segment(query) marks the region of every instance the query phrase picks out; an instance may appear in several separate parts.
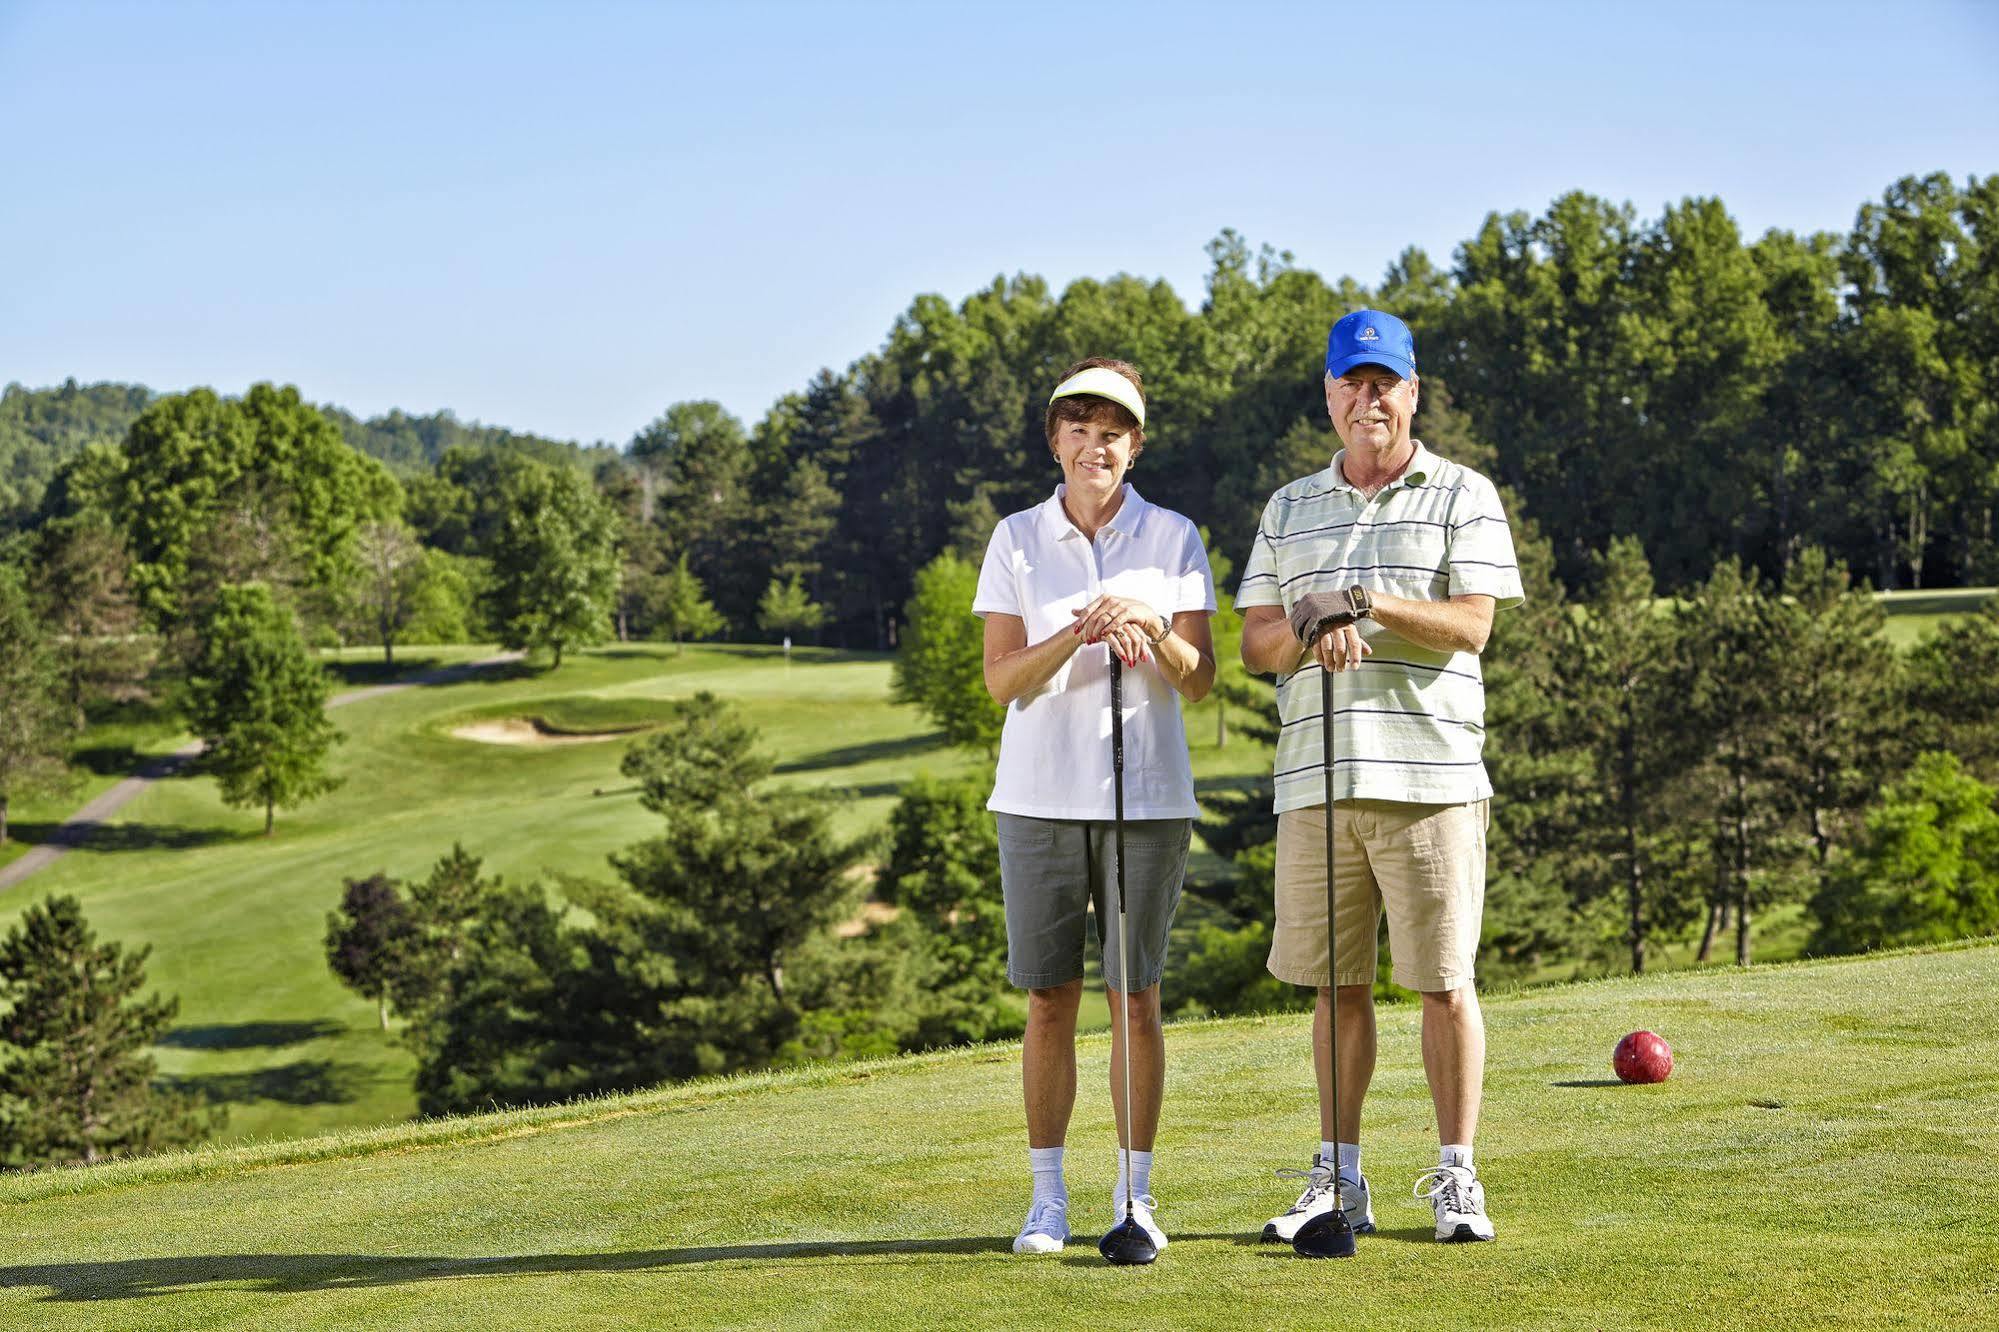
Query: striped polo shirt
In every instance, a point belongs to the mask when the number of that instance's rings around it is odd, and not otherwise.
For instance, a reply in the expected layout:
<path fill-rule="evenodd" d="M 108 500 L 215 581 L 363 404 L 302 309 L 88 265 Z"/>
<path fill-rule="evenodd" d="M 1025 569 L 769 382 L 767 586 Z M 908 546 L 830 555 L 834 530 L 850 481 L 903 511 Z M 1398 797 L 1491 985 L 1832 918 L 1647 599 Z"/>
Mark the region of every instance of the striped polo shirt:
<path fill-rule="evenodd" d="M 1486 477 L 1434 455 L 1417 442 L 1414 457 L 1402 475 L 1369 499 L 1343 478 L 1340 452 L 1328 469 L 1291 483 L 1273 495 L 1264 510 L 1234 605 L 1239 612 L 1263 605 L 1289 610 L 1302 595 L 1356 585 L 1410 599 L 1435 601 L 1472 593 L 1493 596 L 1501 609 L 1524 600 L 1510 532 L 1496 488 Z M 1492 788 L 1483 763 L 1484 693 L 1478 655 L 1430 650 L 1401 638 L 1369 619 L 1359 626 L 1372 651 L 1359 668 L 1334 674 L 1336 741 L 1335 798 L 1459 804 L 1490 797 Z M 1277 683 L 1281 725 L 1275 759 L 1275 810 L 1282 811 L 1323 804 L 1320 667 L 1308 658 L 1307 664 Z"/>

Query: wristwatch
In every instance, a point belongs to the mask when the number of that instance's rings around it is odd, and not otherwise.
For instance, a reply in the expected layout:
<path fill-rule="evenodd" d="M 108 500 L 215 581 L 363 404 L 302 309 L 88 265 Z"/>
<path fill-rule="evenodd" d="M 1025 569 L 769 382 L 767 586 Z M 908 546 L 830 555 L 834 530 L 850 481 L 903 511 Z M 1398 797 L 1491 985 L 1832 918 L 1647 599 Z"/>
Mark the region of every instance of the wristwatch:
<path fill-rule="evenodd" d="M 1347 600 L 1352 620 L 1371 619 L 1373 609 L 1370 595 L 1365 588 L 1356 585 L 1346 589 L 1342 594 Z"/>
<path fill-rule="evenodd" d="M 1159 618 L 1159 631 L 1157 635 L 1149 636 L 1149 642 L 1156 646 L 1172 633 L 1172 621 L 1167 615 L 1161 614 Z"/>

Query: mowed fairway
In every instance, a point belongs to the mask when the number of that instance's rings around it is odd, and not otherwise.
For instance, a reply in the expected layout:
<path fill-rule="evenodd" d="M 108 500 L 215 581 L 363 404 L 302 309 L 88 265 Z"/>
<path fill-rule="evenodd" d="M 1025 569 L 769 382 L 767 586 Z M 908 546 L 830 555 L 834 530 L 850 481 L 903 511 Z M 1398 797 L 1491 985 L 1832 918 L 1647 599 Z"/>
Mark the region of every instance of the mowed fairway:
<path fill-rule="evenodd" d="M 982 774 L 984 759 L 949 748 L 914 709 L 890 704 L 888 656 L 800 650 L 788 666 L 774 648 L 630 645 L 571 655 L 558 672 L 500 668 L 475 681 L 417 688 L 353 703 L 332 714 L 348 740 L 335 752 L 342 788 L 300 810 L 280 813 L 275 837 L 262 838 L 262 812 L 225 809 L 210 779 L 164 780 L 128 807 L 109 830 L 0 898 L 0 928 L 30 902 L 55 892 L 76 893 L 101 936 L 154 949 L 147 970 L 152 986 L 182 1001 L 178 1025 L 158 1054 L 162 1070 L 231 1107 L 222 1141 L 283 1137 L 402 1120 L 414 1112 L 409 1056 L 378 1028 L 374 1007 L 337 984 L 323 957 L 327 913 L 338 903 L 344 879 L 383 870 L 400 877 L 421 876 L 456 840 L 510 879 L 554 871 L 608 877 L 607 854 L 650 834 L 656 823 L 617 769 L 626 741 L 529 746 L 480 743 L 451 735 L 459 725 L 501 717 L 544 718 L 552 727 L 615 730 L 655 719 L 665 703 L 706 689 L 739 705 L 779 764 L 773 782 L 832 794 L 836 828 L 852 835 L 883 822 L 900 785 L 915 773 Z M 1203 780 L 1222 781 L 1267 767 L 1267 750 L 1238 739 L 1217 754 L 1207 706 L 1189 715 Z M 452 649 L 423 655 L 455 662 L 489 654 L 492 649 Z"/>
<path fill-rule="evenodd" d="M 1484 1246 L 1435 1245 L 1426 1209 L 1399 1197 L 1435 1154 L 1413 1010 L 1384 1010 L 1381 1061 L 1365 1137 L 1381 1230 L 1352 1261 L 1309 1263 L 1252 1237 L 1295 1188 L 1269 1171 L 1301 1162 L 1314 1137 L 1303 1017 L 1182 1024 L 1168 1033 L 1173 1072 L 1155 1186 L 1173 1243 L 1152 1269 L 1108 1269 L 1094 1253 L 1113 1181 L 1105 1038 L 1084 1041 L 1084 1094 L 1069 1142 L 1077 1242 L 1060 1256 L 1019 1260 L 1006 1251 L 1024 1200 L 1015 1046 L 693 1084 L 584 1105 L 0 1180 L 0 1325 L 57 1328 L 647 1327 L 1402 1328 L 1988 1328 L 1999 1293 L 1999 1243 L 1987 1165 L 1999 1146 L 1999 1072 L 1973 1043 L 1999 1023 L 1999 946 L 1950 951 L 1601 982 L 1513 994 L 1488 1003 L 1491 1060 L 1480 1152 L 1500 1239 Z M 1607 1079 L 1613 1040 L 1643 1025 L 1674 1042 L 1679 1068 L 1666 1084 L 1627 1088 Z"/>

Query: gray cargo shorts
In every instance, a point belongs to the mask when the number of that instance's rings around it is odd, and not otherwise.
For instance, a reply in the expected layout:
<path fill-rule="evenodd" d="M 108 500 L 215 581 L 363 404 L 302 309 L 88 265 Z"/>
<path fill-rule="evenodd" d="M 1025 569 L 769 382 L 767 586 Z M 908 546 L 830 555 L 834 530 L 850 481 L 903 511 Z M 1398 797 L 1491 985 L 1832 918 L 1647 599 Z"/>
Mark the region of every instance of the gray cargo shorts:
<path fill-rule="evenodd" d="M 1115 989 L 1118 981 L 1117 923 L 1112 900 L 1115 884 L 1114 824 L 1109 821 L 1060 820 L 996 813 L 1008 947 L 1008 979 L 1020 989 L 1049 988 L 1080 979 L 1084 975 L 1086 908 L 1094 907 L 1106 981 Z M 1126 932 L 1130 951 L 1130 985 L 1134 993 L 1158 984 L 1164 973 L 1169 931 L 1181 894 L 1192 825 L 1191 819 L 1127 820 L 1124 826 Z"/>

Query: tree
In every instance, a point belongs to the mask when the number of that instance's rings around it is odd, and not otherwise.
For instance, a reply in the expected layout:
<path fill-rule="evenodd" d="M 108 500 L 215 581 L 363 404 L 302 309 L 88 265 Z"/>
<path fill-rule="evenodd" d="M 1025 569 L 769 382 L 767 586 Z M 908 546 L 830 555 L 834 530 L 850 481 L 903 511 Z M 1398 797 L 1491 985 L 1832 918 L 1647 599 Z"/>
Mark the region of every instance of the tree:
<path fill-rule="evenodd" d="M 241 527 L 226 556 L 210 555 L 211 564 L 267 550 L 296 560 L 302 583 L 329 599 L 351 580 L 354 536 L 360 522 L 393 514 L 400 502 L 398 486 L 382 465 L 348 447 L 335 426 L 292 388 L 257 383 L 239 400 L 222 398 L 205 388 L 163 398 L 148 405 L 126 434 L 124 466 L 109 495 L 109 508 L 133 551 L 133 584 L 154 622 L 164 627 L 201 619 L 201 608 L 187 604 L 184 583 L 199 545 Z M 273 568 L 225 568 L 212 585 L 276 577 Z"/>
<path fill-rule="evenodd" d="M 787 655 L 789 651 L 789 636 L 792 631 L 816 628 L 824 620 L 824 610 L 807 596 L 798 575 L 794 574 L 788 581 L 771 580 L 758 604 L 757 623 L 768 632 L 785 634 Z"/>
<path fill-rule="evenodd" d="M 677 563 L 656 579 L 647 609 L 652 621 L 667 634 L 679 655 L 683 639 L 702 639 L 721 631 L 726 626 L 720 614 L 708 599 L 700 581 L 690 569 L 688 555 L 682 554 Z"/>
<path fill-rule="evenodd" d="M 354 591 L 360 616 L 383 648 L 385 664 L 393 664 L 393 645 L 417 615 L 424 581 L 425 553 L 411 529 L 399 519 L 365 523 L 357 531 L 355 555 L 360 575 Z"/>
<path fill-rule="evenodd" d="M 9 802 L 16 796 L 59 790 L 68 780 L 67 752 L 77 719 L 60 676 L 58 666 L 31 607 L 17 571 L 0 564 L 0 845 L 7 841 Z"/>
<path fill-rule="evenodd" d="M 979 573 L 970 563 L 946 551 L 918 573 L 912 598 L 907 605 L 908 626 L 892 671 L 892 692 L 896 701 L 914 704 L 955 744 L 995 753 L 1005 713 L 994 701 L 984 685 L 983 624 L 971 611 Z"/>
<path fill-rule="evenodd" d="M 737 708 L 702 690 L 689 699 L 669 702 L 664 720 L 647 735 L 630 746 L 620 764 L 621 774 L 639 782 L 642 807 L 668 817 L 679 811 L 702 808 L 745 793 L 773 771 L 772 760 L 757 748 L 757 731 L 742 720 Z"/>
<path fill-rule="evenodd" d="M 1921 747 L 1949 750 L 1959 755 L 1968 770 L 1985 781 L 1999 781 L 1999 596 L 1986 601 L 1977 614 L 1946 624 L 1909 654 L 1904 668 L 1904 714 L 1912 720 Z"/>
<path fill-rule="evenodd" d="M 552 652 L 554 666 L 559 668 L 565 648 L 603 642 L 609 635 L 616 603 L 619 568 L 616 515 L 592 490 L 587 480 L 573 473 L 537 466 L 521 470 L 508 479 L 500 523 L 492 546 L 493 582 L 490 594 L 502 644 L 508 648 Z"/>
<path fill-rule="evenodd" d="M 383 872 L 363 878 L 347 880 L 341 906 L 329 915 L 325 942 L 329 966 L 345 985 L 377 1003 L 380 1027 L 387 1031 L 391 990 L 411 945 L 414 928 L 413 912 L 394 881 Z"/>
<path fill-rule="evenodd" d="M 302 642 L 293 621 L 260 583 L 223 589 L 202 636 L 201 652 L 188 682 L 188 710 L 192 727 L 207 745 L 199 766 L 219 779 L 224 801 L 233 806 L 263 806 L 266 816 L 265 835 L 273 833 L 275 808 L 292 808 L 335 788 L 340 782 L 326 771 L 331 748 L 341 737 L 324 714 L 329 682 Z"/>
<path fill-rule="evenodd" d="M 155 641 L 143 631 L 143 618 L 129 585 L 130 561 L 117 535 L 100 515 L 51 522 L 42 529 L 32 587 L 38 620 L 52 633 L 50 644 L 66 684 L 66 695 L 79 727 L 84 724 L 86 705 L 99 700 L 125 702 L 146 697 L 145 684 L 156 655 Z"/>
<path fill-rule="evenodd" d="M 62 896 L 31 906 L 0 943 L 0 1050 L 0 1156 L 14 1163 L 96 1162 L 107 1157 L 162 1150 L 200 1139 L 214 1120 L 195 1111 L 191 1098 L 152 1087 L 155 1065 L 147 1050 L 173 1022 L 178 1000 L 158 997 L 139 999 L 148 947 L 128 953 L 118 943 L 98 942 L 74 897 Z"/>
<path fill-rule="evenodd" d="M 903 1039 L 911 1049 L 999 1039 L 1020 1033 L 1017 1011 L 1001 1000 L 1007 990 L 1007 943 L 996 828 L 985 808 L 986 787 L 971 781 L 946 782 L 920 775 L 907 783 L 889 821 L 889 851 L 877 889 L 884 901 L 902 907 L 902 914 L 881 933 L 927 961 L 923 982 L 913 999 L 917 1012 L 913 1031 Z"/>
<path fill-rule="evenodd" d="M 1656 607 L 1651 568 L 1636 538 L 1617 538 L 1596 564 L 1596 592 L 1583 613 L 1565 622 L 1566 661 L 1557 678 L 1566 729 L 1600 780 L 1587 785 L 1563 862 L 1570 891 L 1580 904 L 1608 895 L 1621 896 L 1632 971 L 1643 973 L 1648 939 L 1657 929 L 1679 927 L 1693 918 L 1696 909 L 1659 863 L 1675 835 L 1677 821 L 1664 796 L 1690 758 L 1675 722 L 1683 680 L 1675 665 L 1674 620 Z"/>
<path fill-rule="evenodd" d="M 1760 689 L 1744 686 L 1776 677 L 1782 648 L 1769 601 L 1754 573 L 1732 559 L 1718 565 L 1710 578 L 1674 609 L 1686 688 L 1679 724 L 1687 735 L 1702 737 L 1707 750 L 1686 786 L 1693 817 L 1708 825 L 1710 836 L 1706 858 L 1713 885 L 1708 923 L 1699 952 L 1703 961 L 1723 921 L 1734 916 L 1737 965 L 1750 964 L 1753 915 L 1761 907 L 1779 900 L 1791 884 L 1785 875 L 1796 863 L 1800 846 L 1784 835 L 1780 790 L 1775 783 L 1776 754 L 1781 741 L 1773 712 Z"/>
<path fill-rule="evenodd" d="M 753 464 L 748 437 L 741 422 L 712 400 L 675 403 L 634 437 L 627 453 L 633 463 L 658 475 L 661 486 L 657 516 L 668 550 L 688 554 L 694 571 L 730 621 L 745 624 L 752 618 L 760 579 L 768 573 L 762 561 L 741 558 L 747 539 L 762 540 L 760 527 L 753 536 L 748 527 L 752 511 L 748 484 Z"/>
<path fill-rule="evenodd" d="M 1814 545 L 1801 551 L 1789 567 L 1781 597 L 1770 608 L 1775 644 L 1765 696 L 1777 730 L 1770 771 L 1782 804 L 1807 842 L 1817 893 L 1828 887 L 1837 848 L 1862 809 L 1879 793 L 1904 746 L 1904 717 L 1897 706 L 1897 683 L 1881 604 L 1870 592 L 1852 587 L 1846 569 Z"/>
<path fill-rule="evenodd" d="M 733 709 L 701 695 L 629 753 L 623 769 L 642 783 L 641 803 L 662 818 L 659 833 L 611 857 L 619 882 L 563 881 L 564 892 L 583 914 L 566 921 L 538 886 L 485 890 L 465 923 L 459 957 L 448 966 L 436 1000 L 419 1009 L 412 1026 L 420 1104 L 428 1114 L 490 1103 L 533 1103 L 769 1064 L 798 1050 L 806 997 L 824 998 L 832 988 L 817 975 L 801 994 L 791 967 L 824 941 L 829 924 L 849 912 L 856 894 L 848 872 L 856 850 L 834 841 L 824 807 L 798 792 L 757 793 L 751 786 L 771 765 Z"/>
<path fill-rule="evenodd" d="M 1932 943 L 1999 932 L 1999 790 L 1967 774 L 1953 754 L 1930 751 L 1884 792 L 1881 801 L 1865 816 L 1865 830 L 1851 857 L 1838 867 L 1810 904 L 1816 926 L 1811 943 L 1812 952 L 1850 952 L 1900 944 Z"/>

